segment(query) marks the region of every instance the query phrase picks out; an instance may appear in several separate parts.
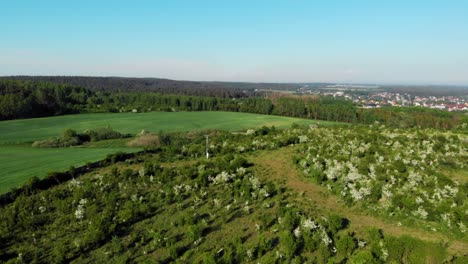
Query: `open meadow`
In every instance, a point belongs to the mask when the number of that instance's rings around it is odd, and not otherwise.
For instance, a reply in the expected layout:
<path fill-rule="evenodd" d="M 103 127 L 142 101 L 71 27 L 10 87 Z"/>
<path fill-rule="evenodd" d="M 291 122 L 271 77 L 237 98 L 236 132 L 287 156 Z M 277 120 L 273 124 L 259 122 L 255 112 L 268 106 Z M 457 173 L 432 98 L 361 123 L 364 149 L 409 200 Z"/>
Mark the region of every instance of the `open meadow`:
<path fill-rule="evenodd" d="M 80 166 L 86 163 L 102 159 L 108 154 L 115 153 L 119 151 L 130 152 L 141 150 L 137 148 L 129 148 L 124 144 L 131 139 L 117 140 L 108 140 L 78 147 L 60 148 L 30 148 L 32 142 L 58 136 L 65 130 L 69 128 L 79 131 L 109 126 L 115 130 L 122 133 L 136 134 L 143 130 L 154 132 L 175 132 L 199 130 L 214 129 L 232 131 L 237 131 L 264 126 L 274 126 L 280 128 L 287 127 L 294 123 L 303 125 L 310 124 L 333 125 L 338 123 L 283 117 L 244 113 L 222 112 L 152 112 L 148 113 L 108 113 L 69 115 L 53 117 L 4 121 L 0 122 L 0 193 L 4 193 L 12 187 L 19 186 L 32 176 L 44 177 L 48 172 L 65 170 L 72 166 Z"/>

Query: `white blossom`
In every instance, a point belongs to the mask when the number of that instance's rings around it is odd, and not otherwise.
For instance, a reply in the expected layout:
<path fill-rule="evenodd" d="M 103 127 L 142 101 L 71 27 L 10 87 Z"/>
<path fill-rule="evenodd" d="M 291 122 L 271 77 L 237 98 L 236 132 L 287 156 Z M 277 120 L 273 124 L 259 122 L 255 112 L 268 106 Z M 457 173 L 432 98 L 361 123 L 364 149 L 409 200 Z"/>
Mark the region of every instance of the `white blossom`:
<path fill-rule="evenodd" d="M 265 197 L 269 197 L 270 195 L 266 190 L 262 188 L 261 190 L 260 188 L 259 194 Z"/>
<path fill-rule="evenodd" d="M 87 199 L 81 199 L 79 202 L 78 206 L 75 212 L 75 217 L 79 220 L 83 219 L 84 217 L 85 210 L 85 206 L 87 203 Z"/>
<path fill-rule="evenodd" d="M 332 240 L 328 235 L 325 230 L 322 230 L 321 237 L 323 243 L 327 246 L 332 243 Z"/>
<path fill-rule="evenodd" d="M 380 241 L 379 244 L 381 248 L 382 256 L 382 258 L 384 261 L 387 260 L 387 259 L 389 255 L 388 251 L 385 247 L 382 241 Z"/>
<path fill-rule="evenodd" d="M 249 248 L 246 252 L 247 255 L 250 260 L 253 256 L 253 254 L 251 250 Z"/>
<path fill-rule="evenodd" d="M 249 180 L 253 188 L 256 189 L 260 188 L 260 184 L 261 185 L 259 180 L 255 177 L 253 177 L 253 176 L 249 178 Z"/>
<path fill-rule="evenodd" d="M 304 220 L 302 223 L 302 227 L 306 229 L 312 230 L 316 229 L 320 227 L 320 225 L 317 225 L 314 221 L 309 218 L 309 219 Z"/>
<path fill-rule="evenodd" d="M 422 198 L 418 196 L 417 198 L 416 196 L 415 202 L 418 204 L 420 204 L 424 202 Z"/>
<path fill-rule="evenodd" d="M 426 219 L 428 214 L 427 211 L 426 212 L 422 206 L 420 206 L 417 211 L 413 211 L 413 215 L 418 216 L 422 219 Z"/>
<path fill-rule="evenodd" d="M 301 231 L 299 226 L 293 230 L 293 233 L 296 238 L 302 237 L 301 236 Z"/>
<path fill-rule="evenodd" d="M 465 231 L 467 230 L 465 225 L 461 222 L 459 222 L 458 225 L 460 229 L 461 232 L 463 233 L 467 232 Z"/>
<path fill-rule="evenodd" d="M 258 231 L 262 228 L 261 227 L 259 224 L 255 224 L 255 228 L 257 232 Z"/>
<path fill-rule="evenodd" d="M 255 130 L 251 129 L 248 129 L 245 134 L 248 135 L 250 135 L 255 134 Z"/>
<path fill-rule="evenodd" d="M 44 213 L 46 211 L 46 207 L 45 206 L 41 206 L 37 209 L 39 209 L 40 213 Z"/>
<path fill-rule="evenodd" d="M 360 240 L 358 238 L 358 247 L 361 248 L 366 247 L 364 246 L 368 243 L 366 241 Z"/>
<path fill-rule="evenodd" d="M 240 176 L 242 176 L 246 173 L 246 169 L 242 167 L 240 167 L 236 169 L 236 173 Z"/>

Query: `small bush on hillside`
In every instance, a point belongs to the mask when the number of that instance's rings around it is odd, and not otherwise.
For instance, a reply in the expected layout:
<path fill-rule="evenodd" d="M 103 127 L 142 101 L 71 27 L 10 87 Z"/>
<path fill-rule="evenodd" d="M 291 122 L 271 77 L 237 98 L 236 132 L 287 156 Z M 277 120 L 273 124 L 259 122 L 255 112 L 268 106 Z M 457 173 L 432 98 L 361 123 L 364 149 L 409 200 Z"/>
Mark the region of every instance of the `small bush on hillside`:
<path fill-rule="evenodd" d="M 130 135 L 126 134 L 122 134 L 116 131 L 109 127 L 105 127 L 107 128 L 100 128 L 89 130 L 87 130 L 83 133 L 88 136 L 89 136 L 91 142 L 92 141 L 98 141 L 111 139 L 115 139 L 127 137 Z"/>
<path fill-rule="evenodd" d="M 298 246 L 291 232 L 287 231 L 283 231 L 280 236 L 280 248 L 282 252 L 284 252 L 286 259 L 291 259 L 295 254 L 297 250 Z"/>
<path fill-rule="evenodd" d="M 45 140 L 35 141 L 32 145 L 32 147 L 41 148 L 51 148 L 64 147 L 63 144 L 59 138 L 51 138 Z"/>
<path fill-rule="evenodd" d="M 380 263 L 380 261 L 374 258 L 374 257 L 371 252 L 367 251 L 359 251 L 349 259 L 349 263 L 356 264 L 370 264 L 374 263 L 376 264 Z"/>
<path fill-rule="evenodd" d="M 65 137 L 56 137 L 38 141 L 35 141 L 32 145 L 32 147 L 45 148 L 52 148 L 67 147 L 74 146 L 82 144 L 82 141 L 77 136 L 73 137 L 73 136 L 68 135 Z"/>

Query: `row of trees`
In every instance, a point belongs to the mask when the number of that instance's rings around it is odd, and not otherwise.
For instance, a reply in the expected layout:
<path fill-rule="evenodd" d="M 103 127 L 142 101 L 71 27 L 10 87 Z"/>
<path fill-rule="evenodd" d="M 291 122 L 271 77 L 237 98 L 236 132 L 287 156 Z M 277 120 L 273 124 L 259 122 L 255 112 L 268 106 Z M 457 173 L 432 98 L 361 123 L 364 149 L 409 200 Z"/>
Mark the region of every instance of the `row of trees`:
<path fill-rule="evenodd" d="M 110 77 L 92 77 L 70 76 L 11 76 L 7 77 L 1 77 L 0 79 L 10 79 L 22 81 L 47 82 L 62 85 L 83 87 L 92 91 L 97 92 L 155 92 L 165 94 L 173 94 L 197 96 L 208 96 L 226 98 L 232 98 L 247 97 L 255 94 L 254 90 L 264 88 L 265 84 L 235 83 L 211 82 L 181 81 L 157 78 L 132 78 Z M 268 84 L 267 87 L 274 87 L 280 85 L 280 89 L 286 85 L 275 84 Z"/>
<path fill-rule="evenodd" d="M 376 121 L 395 127 L 431 127 L 447 129 L 455 127 L 464 122 L 468 122 L 467 117 L 462 115 L 424 108 L 398 108 L 364 109 L 359 108 L 349 101 L 330 97 L 322 97 L 294 96 L 234 98 L 164 94 L 152 92 L 96 92 L 80 87 L 41 82 L 5 80 L 0 80 L 0 120 L 58 115 L 72 113 L 95 112 L 125 112 L 134 111 L 138 112 L 157 111 L 224 111 L 258 113 L 333 121 L 370 124 Z"/>

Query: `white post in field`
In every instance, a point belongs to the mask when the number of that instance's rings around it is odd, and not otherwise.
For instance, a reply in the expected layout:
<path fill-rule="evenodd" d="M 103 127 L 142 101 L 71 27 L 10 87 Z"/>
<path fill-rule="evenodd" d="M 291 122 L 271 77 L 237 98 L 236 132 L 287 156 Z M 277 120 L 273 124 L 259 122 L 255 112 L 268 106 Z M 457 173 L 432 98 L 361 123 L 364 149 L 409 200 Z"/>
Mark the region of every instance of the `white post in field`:
<path fill-rule="evenodd" d="M 205 135 L 206 139 L 206 158 L 209 159 L 208 144 L 209 144 L 208 141 L 208 135 Z"/>

